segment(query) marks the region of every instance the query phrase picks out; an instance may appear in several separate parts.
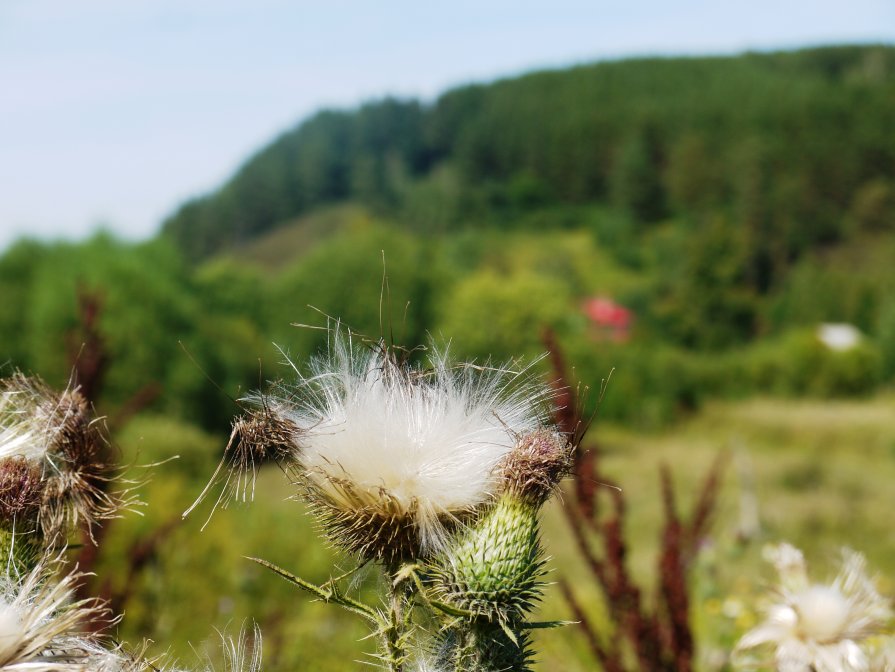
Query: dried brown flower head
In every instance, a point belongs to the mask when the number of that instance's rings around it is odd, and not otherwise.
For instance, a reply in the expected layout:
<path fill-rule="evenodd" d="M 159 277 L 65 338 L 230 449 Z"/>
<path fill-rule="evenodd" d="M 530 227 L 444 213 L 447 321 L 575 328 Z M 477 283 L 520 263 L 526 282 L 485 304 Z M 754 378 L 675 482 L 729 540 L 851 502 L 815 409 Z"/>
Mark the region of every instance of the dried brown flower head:
<path fill-rule="evenodd" d="M 107 483 L 113 477 L 102 458 L 107 442 L 101 421 L 94 417 L 90 405 L 75 388 L 58 393 L 46 386 L 40 379 L 18 373 L 0 381 L 0 524 L 29 522 L 32 528 L 40 531 L 47 547 L 63 546 L 70 531 L 84 523 L 88 529 L 99 520 L 114 517 L 130 500 L 122 495 L 107 492 Z"/>

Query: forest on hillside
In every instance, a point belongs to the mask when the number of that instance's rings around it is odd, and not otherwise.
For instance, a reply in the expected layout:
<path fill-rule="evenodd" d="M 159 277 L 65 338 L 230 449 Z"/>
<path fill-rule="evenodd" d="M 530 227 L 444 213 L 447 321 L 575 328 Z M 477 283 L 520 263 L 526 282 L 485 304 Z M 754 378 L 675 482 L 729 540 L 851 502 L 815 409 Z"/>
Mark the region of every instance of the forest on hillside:
<path fill-rule="evenodd" d="M 551 329 L 574 357 L 580 381 L 593 386 L 615 368 L 619 373 L 602 411 L 610 417 L 656 426 L 696 408 L 705 396 L 740 396 L 754 392 L 827 395 L 867 393 L 895 374 L 895 134 L 890 132 L 895 99 L 895 48 L 865 45 L 719 58 L 651 59 L 601 63 L 450 90 L 430 104 L 388 99 L 345 111 L 324 111 L 302 122 L 249 159 L 219 190 L 185 204 L 165 222 L 157 239 L 133 246 L 102 235 L 79 244 L 21 241 L 1 256 L 0 359 L 65 381 L 75 356 L 60 338 L 78 339 L 78 296 L 99 300 L 102 330 L 114 363 L 104 387 L 109 404 L 120 404 L 149 380 L 165 390 L 154 403 L 206 427 L 218 427 L 233 411 L 232 398 L 278 372 L 283 356 L 271 343 L 300 359 L 322 345 L 322 332 L 290 326 L 340 319 L 360 333 L 415 344 L 450 338 L 459 356 L 500 359 L 543 352 L 543 329 Z M 848 353 L 830 353 L 818 343 L 813 330 L 822 322 L 850 322 L 866 336 Z M 632 322 L 621 343 L 587 315 L 587 301 L 607 299 L 627 310 Z"/>

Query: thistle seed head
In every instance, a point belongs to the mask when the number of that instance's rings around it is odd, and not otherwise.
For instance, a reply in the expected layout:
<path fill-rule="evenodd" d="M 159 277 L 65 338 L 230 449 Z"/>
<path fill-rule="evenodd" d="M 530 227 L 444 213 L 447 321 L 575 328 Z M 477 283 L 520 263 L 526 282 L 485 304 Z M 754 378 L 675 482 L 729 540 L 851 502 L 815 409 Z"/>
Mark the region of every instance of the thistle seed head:
<path fill-rule="evenodd" d="M 443 547 L 451 529 L 488 504 L 504 488 L 497 468 L 516 445 L 518 438 L 545 426 L 550 389 L 533 378 L 529 370 L 451 364 L 444 353 L 433 352 L 428 370 L 411 364 L 382 343 L 368 349 L 334 335 L 330 355 L 313 361 L 308 375 L 299 375 L 299 384 L 285 391 L 275 410 L 299 428 L 294 459 L 303 494 L 321 516 L 325 531 L 335 543 L 368 559 L 381 560 L 425 556 Z"/>
<path fill-rule="evenodd" d="M 84 521 L 90 527 L 99 520 L 116 516 L 131 500 L 107 491 L 107 484 L 112 478 L 101 457 L 107 442 L 100 422 L 92 416 L 90 405 L 77 390 L 67 390 L 60 394 L 49 389 L 42 381 L 18 373 L 0 381 L 0 523 L 26 515 L 37 520 L 45 543 L 53 548 L 63 546 L 71 529 Z"/>
<path fill-rule="evenodd" d="M 293 463 L 300 431 L 297 425 L 280 412 L 271 400 L 259 396 L 259 408 L 248 412 L 234 420 L 230 437 L 220 463 L 208 483 L 194 503 L 184 513 L 184 518 L 206 498 L 211 490 L 222 481 L 221 488 L 208 520 L 219 506 L 225 508 L 230 501 L 253 501 L 258 468 L 267 461 L 274 461 L 287 468 Z"/>

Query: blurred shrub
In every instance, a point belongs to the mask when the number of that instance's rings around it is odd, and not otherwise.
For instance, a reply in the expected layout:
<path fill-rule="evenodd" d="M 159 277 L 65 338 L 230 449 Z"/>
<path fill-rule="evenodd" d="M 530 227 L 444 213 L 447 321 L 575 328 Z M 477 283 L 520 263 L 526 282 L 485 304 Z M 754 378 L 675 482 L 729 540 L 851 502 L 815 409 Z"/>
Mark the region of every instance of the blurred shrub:
<path fill-rule="evenodd" d="M 769 309 L 770 321 L 777 328 L 814 325 L 823 322 L 850 322 L 865 331 L 872 331 L 880 279 L 844 261 L 838 263 L 821 260 L 810 259 L 798 265 L 791 271 L 781 292 L 773 298 Z M 874 263 L 869 268 L 876 268 Z"/>
<path fill-rule="evenodd" d="M 704 399 L 713 379 L 711 360 L 677 348 L 644 342 L 620 344 L 588 339 L 571 339 L 565 346 L 569 363 L 574 365 L 571 380 L 590 387 L 587 402 L 589 412 L 597 411 L 600 418 L 618 420 L 647 429 L 654 429 L 665 425 L 697 409 Z M 602 403 L 597 407 L 601 381 L 609 380 Z"/>
<path fill-rule="evenodd" d="M 175 250 L 166 243 L 159 241 L 138 245 L 127 245 L 101 233 L 83 244 L 58 244 L 47 247 L 38 266 L 33 271 L 33 280 L 23 321 L 28 328 L 18 336 L 28 347 L 27 361 L 53 384 L 60 385 L 69 380 L 72 355 L 77 355 L 80 321 L 78 310 L 78 294 L 83 293 L 97 297 L 100 303 L 99 325 L 110 363 L 104 382 L 103 401 L 115 406 L 127 400 L 149 383 L 165 384 L 179 367 L 195 368 L 179 347 L 179 342 L 189 337 L 200 307 L 189 285 L 186 270 Z"/>
<path fill-rule="evenodd" d="M 9 364 L 26 370 L 33 368 L 31 345 L 31 320 L 30 301 L 35 278 L 47 253 L 46 247 L 34 241 L 23 240 L 14 244 L 0 258 L 0 325 L 0 365 Z"/>
<path fill-rule="evenodd" d="M 895 230 L 895 184 L 884 178 L 877 178 L 864 183 L 855 193 L 848 215 L 852 225 L 859 230 L 885 232 Z"/>
<path fill-rule="evenodd" d="M 570 295 L 567 287 L 556 279 L 532 273 L 500 274 L 488 268 L 472 274 L 460 281 L 444 302 L 436 334 L 453 340 L 457 356 L 477 358 L 480 362 L 492 356 L 497 363 L 519 356 L 532 357 L 542 352 L 541 333 L 545 327 L 559 328 L 570 313 Z"/>
<path fill-rule="evenodd" d="M 787 394 L 805 394 L 826 397 L 859 395 L 871 392 L 881 380 L 883 359 L 879 348 L 872 343 L 865 340 L 852 349 L 844 351 L 833 351 L 820 342 L 813 330 L 800 330 L 791 332 L 780 338 L 757 345 L 747 356 L 747 369 L 753 386 L 759 390 Z"/>
<path fill-rule="evenodd" d="M 881 355 L 881 372 L 884 380 L 891 380 L 895 373 L 895 299 L 890 298 L 880 309 L 877 327 L 877 333 Z"/>
<path fill-rule="evenodd" d="M 160 463 L 175 459 L 174 464 L 163 467 L 165 472 L 191 483 L 200 483 L 210 473 L 221 453 L 223 436 L 208 433 L 195 425 L 166 416 L 143 414 L 132 419 L 116 436 L 116 443 L 120 446 L 125 462 L 136 464 Z M 175 510 L 168 510 L 163 501 L 154 501 L 153 506 L 165 514 L 175 514 Z"/>
<path fill-rule="evenodd" d="M 373 338 L 394 338 L 395 342 L 417 344 L 425 341 L 426 328 L 431 324 L 431 312 L 442 286 L 435 249 L 409 234 L 377 226 L 371 226 L 360 230 L 348 232 L 318 245 L 297 263 L 277 277 L 267 300 L 272 321 L 268 326 L 268 337 L 297 356 L 316 352 L 326 343 L 326 331 L 311 329 L 296 329 L 291 323 L 325 325 L 326 320 L 319 311 L 340 320 L 354 332 Z"/>

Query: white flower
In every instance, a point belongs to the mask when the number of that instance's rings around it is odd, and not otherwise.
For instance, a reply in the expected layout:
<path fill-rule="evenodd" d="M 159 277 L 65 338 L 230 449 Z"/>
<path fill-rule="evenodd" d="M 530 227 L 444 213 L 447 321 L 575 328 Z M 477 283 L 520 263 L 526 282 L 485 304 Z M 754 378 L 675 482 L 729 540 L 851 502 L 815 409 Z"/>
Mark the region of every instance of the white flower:
<path fill-rule="evenodd" d="M 737 647 L 738 652 L 765 645 L 774 645 L 774 657 L 777 670 L 785 672 L 866 672 L 871 669 L 869 660 L 860 643 L 881 629 L 890 615 L 888 603 L 878 592 L 866 573 L 866 562 L 860 554 L 847 550 L 843 551 L 844 560 L 841 571 L 830 585 L 809 583 L 802 553 L 788 544 L 782 544 L 772 550 L 769 558 L 774 562 L 780 576 L 779 601 L 770 608 L 764 622 L 744 635 Z"/>
<path fill-rule="evenodd" d="M 370 349 L 334 335 L 330 355 L 313 361 L 308 376 L 298 373 L 300 382 L 279 400 L 264 402 L 297 428 L 295 454 L 300 480 L 335 541 L 368 557 L 382 558 L 435 550 L 445 537 L 445 526 L 492 500 L 503 484 L 497 468 L 524 435 L 542 428 L 548 418 L 545 402 L 550 396 L 549 388 L 533 379 L 528 370 L 450 364 L 445 353 L 434 352 L 430 357 L 431 368 L 424 370 L 402 361 L 396 351 L 381 344 Z"/>

